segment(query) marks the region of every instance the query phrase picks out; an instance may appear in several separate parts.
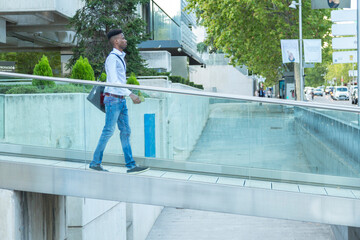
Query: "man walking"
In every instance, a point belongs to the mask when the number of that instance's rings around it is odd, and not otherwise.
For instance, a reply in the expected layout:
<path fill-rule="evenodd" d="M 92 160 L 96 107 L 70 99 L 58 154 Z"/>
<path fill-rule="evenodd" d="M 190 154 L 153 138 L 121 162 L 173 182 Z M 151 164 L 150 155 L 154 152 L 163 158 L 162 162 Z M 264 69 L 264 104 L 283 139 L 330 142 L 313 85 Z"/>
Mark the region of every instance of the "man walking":
<path fill-rule="evenodd" d="M 106 171 L 101 164 L 105 148 L 107 143 L 114 132 L 116 123 L 120 131 L 120 138 L 127 169 L 127 173 L 138 173 L 146 171 L 150 168 L 137 166 L 133 158 L 130 143 L 130 134 L 131 132 L 129 124 L 128 113 L 125 96 L 129 96 L 135 105 L 141 103 L 141 101 L 138 97 L 129 90 L 125 88 L 105 87 L 104 94 L 105 95 L 104 99 L 106 114 L 105 125 L 94 154 L 93 159 L 89 166 L 92 169 L 100 171 Z M 107 76 L 106 82 L 113 83 L 126 84 L 126 71 L 125 54 L 124 50 L 127 45 L 127 41 L 121 29 L 113 29 L 107 35 L 107 37 L 113 47 L 112 51 L 108 56 L 105 63 L 105 69 Z"/>

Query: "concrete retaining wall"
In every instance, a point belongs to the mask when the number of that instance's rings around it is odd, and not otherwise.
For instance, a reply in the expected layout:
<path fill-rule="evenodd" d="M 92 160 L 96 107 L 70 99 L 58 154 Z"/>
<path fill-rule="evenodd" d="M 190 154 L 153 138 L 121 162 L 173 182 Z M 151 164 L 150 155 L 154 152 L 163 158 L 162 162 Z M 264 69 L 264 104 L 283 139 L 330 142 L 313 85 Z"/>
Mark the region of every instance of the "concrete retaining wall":
<path fill-rule="evenodd" d="M 207 65 L 206 68 L 199 66 L 190 66 L 190 81 L 194 82 L 194 83 L 203 85 L 205 91 L 215 91 L 221 93 L 225 93 L 242 95 L 247 96 L 253 96 L 254 91 L 253 86 L 253 82 L 252 78 L 243 74 L 238 70 L 234 67 L 229 65 Z"/>

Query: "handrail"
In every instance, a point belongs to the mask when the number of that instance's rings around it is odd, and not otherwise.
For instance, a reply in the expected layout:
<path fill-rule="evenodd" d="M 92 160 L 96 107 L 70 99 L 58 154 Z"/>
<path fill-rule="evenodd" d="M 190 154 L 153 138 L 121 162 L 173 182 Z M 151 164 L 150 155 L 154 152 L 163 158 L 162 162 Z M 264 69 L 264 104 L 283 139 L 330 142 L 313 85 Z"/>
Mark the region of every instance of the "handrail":
<path fill-rule="evenodd" d="M 291 100 L 285 100 L 270 98 L 264 98 L 231 94 L 209 92 L 189 90 L 178 89 L 159 87 L 141 86 L 137 85 L 121 84 L 112 84 L 104 82 L 91 81 L 85 80 L 78 80 L 66 78 L 52 77 L 23 74 L 4 72 L 0 72 L 0 76 L 17 77 L 51 81 L 65 82 L 72 83 L 90 85 L 98 85 L 103 86 L 125 88 L 132 89 L 153 91 L 180 94 L 198 96 L 218 98 L 236 100 L 249 101 L 262 103 L 277 104 L 289 106 L 307 107 L 314 108 L 329 110 L 334 110 L 348 112 L 360 113 L 360 108 L 351 106 L 341 106 L 328 104 L 324 104 L 304 102 L 297 101 Z"/>

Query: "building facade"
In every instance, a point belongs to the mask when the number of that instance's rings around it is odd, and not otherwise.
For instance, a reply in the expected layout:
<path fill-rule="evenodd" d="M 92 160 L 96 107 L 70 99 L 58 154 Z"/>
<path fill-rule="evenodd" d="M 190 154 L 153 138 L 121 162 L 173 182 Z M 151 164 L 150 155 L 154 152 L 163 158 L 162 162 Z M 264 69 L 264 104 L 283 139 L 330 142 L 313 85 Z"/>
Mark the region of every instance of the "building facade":
<path fill-rule="evenodd" d="M 145 60 L 147 60 L 149 67 L 156 69 L 160 72 L 172 72 L 172 75 L 178 75 L 188 79 L 189 76 L 189 65 L 200 65 L 204 64 L 201 58 L 196 51 L 196 37 L 192 30 L 196 27 L 196 20 L 194 14 L 183 11 L 187 4 L 187 0 L 176 0 L 172 1 L 160 0 L 150 0 L 150 2 L 139 7 L 139 14 L 147 24 L 147 31 L 151 39 L 140 44 L 139 48 Z M 156 51 L 159 56 L 157 57 L 152 54 Z M 170 56 L 170 61 L 168 61 L 166 56 Z"/>

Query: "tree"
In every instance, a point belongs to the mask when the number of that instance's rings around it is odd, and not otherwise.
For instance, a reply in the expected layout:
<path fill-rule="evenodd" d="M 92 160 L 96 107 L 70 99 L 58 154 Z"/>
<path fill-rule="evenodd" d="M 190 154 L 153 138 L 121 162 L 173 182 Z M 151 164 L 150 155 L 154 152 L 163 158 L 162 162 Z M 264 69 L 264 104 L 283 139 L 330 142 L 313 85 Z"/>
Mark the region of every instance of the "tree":
<path fill-rule="evenodd" d="M 43 56 L 39 62 L 40 63 L 36 64 L 34 69 L 33 72 L 34 75 L 43 76 L 47 76 L 52 77 L 53 75 L 52 70 L 49 64 L 48 58 L 44 55 Z M 35 86 L 42 88 L 47 87 L 45 86 L 51 87 L 55 86 L 55 82 L 53 81 L 39 80 L 33 79 L 32 81 L 32 85 Z"/>
<path fill-rule="evenodd" d="M 324 78 L 327 71 L 327 65 L 325 64 L 316 64 L 316 67 L 312 68 L 306 69 L 305 70 L 306 75 L 304 79 L 305 81 L 305 86 L 317 87 L 318 86 L 325 85 L 325 78 Z"/>
<path fill-rule="evenodd" d="M 328 71 L 325 77 L 326 80 L 329 81 L 335 80 L 335 83 L 338 85 L 342 84 L 341 83 L 341 79 L 343 79 L 343 83 L 347 83 L 352 81 L 352 77 L 349 76 L 349 70 L 352 70 L 353 68 L 353 64 L 349 63 L 345 64 L 333 64 L 328 66 Z M 356 71 L 357 67 L 356 64 L 354 64 L 354 68 Z"/>
<path fill-rule="evenodd" d="M 188 0 L 189 4 L 187 9 L 195 11 L 198 17 L 202 19 L 202 25 L 206 27 L 207 31 L 207 38 L 206 43 L 222 50 L 229 56 L 232 65 L 246 65 L 251 72 L 264 76 L 268 85 L 277 82 L 279 75 L 284 69 L 282 62 L 280 42 L 281 39 L 299 39 L 298 11 L 288 7 L 291 1 L 287 0 L 253 1 L 251 0 L 228 0 L 224 1 L 202 0 Z M 330 14 L 330 10 L 311 10 L 311 1 L 302 1 L 303 19 L 303 39 L 322 39 L 324 43 L 331 40 L 329 33 L 331 27 Z M 330 45 L 324 44 L 324 48 L 329 48 Z"/>
<path fill-rule="evenodd" d="M 77 59 L 81 56 L 88 58 L 90 63 L 94 70 L 96 76 L 100 75 L 104 65 L 107 56 L 112 49 L 108 42 L 106 35 L 109 30 L 121 27 L 128 42 L 128 45 L 125 51 L 127 54 L 127 72 L 134 72 L 138 74 L 145 70 L 144 61 L 140 56 L 137 46 L 139 43 L 147 39 L 145 28 L 145 22 L 136 15 L 136 8 L 139 3 L 145 3 L 149 0 L 85 0 L 85 6 L 77 11 L 73 18 L 70 19 L 70 25 L 75 29 L 77 42 L 76 46 L 73 50 L 74 54 L 69 63 L 69 67 L 73 65 Z"/>
<path fill-rule="evenodd" d="M 95 80 L 94 71 L 89 63 L 87 58 L 83 58 L 81 55 L 80 57 L 76 62 L 72 69 L 71 78 L 74 79 L 93 80 Z"/>

